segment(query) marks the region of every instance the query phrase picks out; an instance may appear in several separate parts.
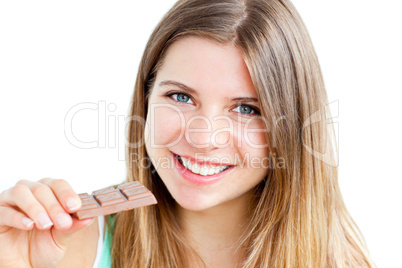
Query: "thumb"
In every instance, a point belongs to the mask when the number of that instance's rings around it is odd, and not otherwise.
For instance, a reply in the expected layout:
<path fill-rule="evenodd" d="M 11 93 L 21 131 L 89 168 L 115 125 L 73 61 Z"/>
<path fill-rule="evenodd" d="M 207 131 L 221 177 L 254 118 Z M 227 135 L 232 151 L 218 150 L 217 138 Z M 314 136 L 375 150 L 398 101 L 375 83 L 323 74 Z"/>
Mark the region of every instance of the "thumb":
<path fill-rule="evenodd" d="M 95 218 L 86 219 L 80 220 L 74 217 L 71 218 L 73 222 L 70 228 L 65 230 L 58 230 L 54 228 L 51 229 L 52 231 L 53 240 L 58 247 L 62 249 L 65 249 L 67 245 L 69 240 L 72 236 L 72 235 L 78 231 L 83 229 L 86 227 L 90 226 L 95 220 Z"/>

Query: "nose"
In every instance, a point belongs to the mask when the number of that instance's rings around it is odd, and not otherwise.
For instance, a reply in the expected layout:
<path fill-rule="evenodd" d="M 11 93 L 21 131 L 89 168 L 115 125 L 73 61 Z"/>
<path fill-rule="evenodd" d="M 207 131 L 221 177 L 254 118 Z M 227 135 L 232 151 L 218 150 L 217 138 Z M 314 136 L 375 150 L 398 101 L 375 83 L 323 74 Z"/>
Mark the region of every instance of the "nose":
<path fill-rule="evenodd" d="M 233 131 L 233 124 L 229 117 L 224 115 L 207 116 L 203 115 L 196 115 L 186 120 L 185 137 L 188 143 L 193 147 L 197 148 L 198 151 L 202 152 L 206 152 L 210 151 L 214 149 L 223 148 L 230 145 Z"/>

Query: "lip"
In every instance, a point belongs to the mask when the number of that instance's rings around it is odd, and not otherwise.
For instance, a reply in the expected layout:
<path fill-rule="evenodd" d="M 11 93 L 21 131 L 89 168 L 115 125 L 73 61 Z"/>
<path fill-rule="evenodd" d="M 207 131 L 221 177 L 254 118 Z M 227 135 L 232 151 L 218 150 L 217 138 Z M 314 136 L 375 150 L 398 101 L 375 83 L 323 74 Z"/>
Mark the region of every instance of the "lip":
<path fill-rule="evenodd" d="M 231 172 L 233 171 L 235 166 L 231 165 L 229 168 L 222 172 L 217 174 L 203 176 L 203 175 L 196 174 L 187 169 L 179 162 L 177 158 L 177 154 L 175 154 L 171 152 L 175 166 L 178 170 L 178 171 L 184 179 L 192 183 L 199 185 L 209 185 L 218 182 Z M 205 164 L 208 162 L 202 162 L 201 163 Z"/>
<path fill-rule="evenodd" d="M 196 163 L 200 165 L 220 166 L 224 166 L 228 165 L 229 166 L 233 166 L 229 163 L 220 163 L 212 161 L 199 160 L 194 158 L 190 156 L 184 155 L 180 155 L 180 156 L 190 160 L 192 164 L 193 163 Z M 178 155 L 176 154 L 172 153 L 176 156 Z"/>

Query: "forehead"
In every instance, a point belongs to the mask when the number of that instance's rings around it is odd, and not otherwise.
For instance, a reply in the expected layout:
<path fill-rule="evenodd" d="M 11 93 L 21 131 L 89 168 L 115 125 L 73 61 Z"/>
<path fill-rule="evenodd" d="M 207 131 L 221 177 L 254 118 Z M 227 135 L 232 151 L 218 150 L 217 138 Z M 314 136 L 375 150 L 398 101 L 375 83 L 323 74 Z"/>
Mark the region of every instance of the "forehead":
<path fill-rule="evenodd" d="M 168 48 L 162 65 L 158 71 L 155 86 L 161 82 L 167 80 L 174 80 L 201 91 L 209 92 L 231 94 L 240 94 L 252 97 L 256 97 L 256 93 L 246 64 L 243 58 L 241 50 L 232 45 L 224 45 L 204 38 L 196 37 L 185 37 L 175 42 Z"/>

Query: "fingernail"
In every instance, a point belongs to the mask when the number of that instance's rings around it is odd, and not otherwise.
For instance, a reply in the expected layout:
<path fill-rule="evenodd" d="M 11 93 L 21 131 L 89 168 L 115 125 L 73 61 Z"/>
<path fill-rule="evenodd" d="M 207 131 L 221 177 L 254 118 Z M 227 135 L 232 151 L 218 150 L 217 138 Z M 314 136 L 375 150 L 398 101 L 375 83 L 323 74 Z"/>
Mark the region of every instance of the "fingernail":
<path fill-rule="evenodd" d="M 42 227 L 44 229 L 49 227 L 53 225 L 52 221 L 50 219 L 45 213 L 41 213 L 41 215 L 40 213 L 37 219 L 39 223 Z"/>
<path fill-rule="evenodd" d="M 22 222 L 25 226 L 29 228 L 30 227 L 34 224 L 34 220 L 33 222 L 30 218 L 24 217 L 22 220 Z"/>
<path fill-rule="evenodd" d="M 93 224 L 95 222 L 95 218 L 92 218 L 91 222 L 88 224 L 88 226 Z"/>
<path fill-rule="evenodd" d="M 93 219 L 83 228 L 86 228 L 91 225 L 95 222 L 95 218 L 91 218 Z"/>
<path fill-rule="evenodd" d="M 56 220 L 59 226 L 61 227 L 65 227 L 71 225 L 72 223 L 71 217 L 64 213 L 61 213 L 56 216 Z"/>
<path fill-rule="evenodd" d="M 69 210 L 72 211 L 79 209 L 80 205 L 78 201 L 74 198 L 68 198 L 66 202 L 66 205 Z"/>

